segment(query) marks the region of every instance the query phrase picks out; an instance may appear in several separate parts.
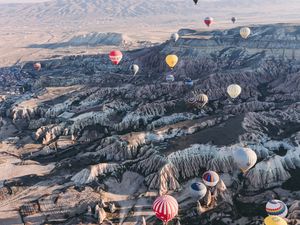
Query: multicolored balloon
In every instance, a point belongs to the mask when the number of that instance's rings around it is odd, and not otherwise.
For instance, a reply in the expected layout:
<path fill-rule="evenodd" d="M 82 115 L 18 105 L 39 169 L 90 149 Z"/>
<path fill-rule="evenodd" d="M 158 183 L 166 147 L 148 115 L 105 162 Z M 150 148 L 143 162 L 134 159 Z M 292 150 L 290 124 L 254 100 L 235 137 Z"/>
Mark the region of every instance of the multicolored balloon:
<path fill-rule="evenodd" d="M 257 160 L 257 156 L 255 152 L 252 149 L 243 147 L 240 147 L 233 151 L 233 157 L 237 165 L 242 171 L 244 173 L 248 171 L 250 169 L 256 164 Z"/>
<path fill-rule="evenodd" d="M 206 187 L 203 183 L 199 182 L 194 182 L 196 183 L 192 183 L 190 187 L 190 192 L 192 197 L 197 198 L 197 200 L 201 199 L 205 196 L 207 192 L 207 188 Z"/>
<path fill-rule="evenodd" d="M 110 52 L 109 57 L 112 62 L 114 65 L 118 65 L 122 59 L 123 57 L 123 55 L 121 51 L 117 50 L 114 50 Z"/>
<path fill-rule="evenodd" d="M 205 184 L 206 185 L 210 187 L 212 187 L 216 186 L 219 181 L 219 176 L 216 172 L 212 171 L 208 171 L 204 173 L 202 177 L 203 181 Z"/>
<path fill-rule="evenodd" d="M 269 216 L 265 218 L 264 221 L 264 225 L 287 225 L 287 222 L 282 218 L 278 216 Z"/>
<path fill-rule="evenodd" d="M 210 26 L 213 22 L 215 20 L 211 17 L 206 17 L 204 20 L 204 22 L 209 28 Z"/>
<path fill-rule="evenodd" d="M 156 217 L 163 221 L 165 223 L 169 222 L 171 220 L 178 214 L 178 204 L 177 200 L 173 197 L 169 195 L 165 195 L 158 197 L 154 202 L 152 208 L 156 215 Z"/>
<path fill-rule="evenodd" d="M 273 199 L 275 200 L 270 200 L 266 205 L 266 211 L 268 214 L 269 215 L 274 216 L 278 216 L 284 218 L 286 217 L 288 213 L 288 209 L 285 203 L 279 200 Z"/>

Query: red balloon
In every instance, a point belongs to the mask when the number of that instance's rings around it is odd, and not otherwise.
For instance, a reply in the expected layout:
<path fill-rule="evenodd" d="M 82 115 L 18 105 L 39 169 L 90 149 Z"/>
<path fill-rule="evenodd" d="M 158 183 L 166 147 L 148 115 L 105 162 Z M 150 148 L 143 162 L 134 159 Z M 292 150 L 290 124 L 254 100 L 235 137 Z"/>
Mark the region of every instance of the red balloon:
<path fill-rule="evenodd" d="M 109 57 L 112 62 L 114 65 L 118 65 L 121 60 L 123 56 L 122 52 L 118 50 L 114 50 L 110 52 Z"/>
<path fill-rule="evenodd" d="M 154 202 L 152 208 L 156 215 L 156 217 L 163 221 L 165 223 L 169 222 L 171 220 L 178 214 L 178 204 L 177 200 L 173 197 L 169 195 L 165 195 L 158 197 Z"/>
<path fill-rule="evenodd" d="M 206 17 L 204 21 L 205 24 L 209 27 L 213 22 L 213 18 L 211 17 Z"/>

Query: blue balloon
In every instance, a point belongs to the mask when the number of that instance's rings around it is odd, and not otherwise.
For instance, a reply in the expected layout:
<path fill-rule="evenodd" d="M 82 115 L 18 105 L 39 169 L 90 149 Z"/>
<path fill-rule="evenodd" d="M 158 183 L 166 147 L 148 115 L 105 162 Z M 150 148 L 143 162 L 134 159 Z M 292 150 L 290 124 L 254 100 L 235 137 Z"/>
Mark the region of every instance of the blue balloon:
<path fill-rule="evenodd" d="M 193 86 L 193 80 L 191 78 L 187 78 L 185 81 L 185 85 L 189 86 Z"/>

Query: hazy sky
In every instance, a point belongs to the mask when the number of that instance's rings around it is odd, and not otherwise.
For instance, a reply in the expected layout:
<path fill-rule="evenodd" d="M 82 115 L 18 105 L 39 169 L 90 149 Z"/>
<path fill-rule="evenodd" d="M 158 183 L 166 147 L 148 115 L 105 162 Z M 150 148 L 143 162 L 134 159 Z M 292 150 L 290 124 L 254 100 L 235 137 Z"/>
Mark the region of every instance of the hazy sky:
<path fill-rule="evenodd" d="M 3 3 L 22 3 L 37 2 L 43 2 L 48 0 L 0 0 L 0 4 Z"/>

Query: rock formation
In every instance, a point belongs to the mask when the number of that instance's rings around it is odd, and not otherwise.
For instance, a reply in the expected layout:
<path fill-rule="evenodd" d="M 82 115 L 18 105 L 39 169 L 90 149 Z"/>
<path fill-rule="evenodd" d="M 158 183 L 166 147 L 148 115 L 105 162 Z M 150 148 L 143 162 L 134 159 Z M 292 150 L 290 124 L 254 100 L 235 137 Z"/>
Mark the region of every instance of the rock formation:
<path fill-rule="evenodd" d="M 49 223 L 60 220 L 65 225 L 70 217 L 76 222 L 80 215 L 86 213 L 87 206 L 95 207 L 96 222 L 101 223 L 108 219 L 114 224 L 122 223 L 131 224 L 143 215 L 151 225 L 156 223 L 150 212 L 155 195 L 169 193 L 181 198 L 180 205 L 181 224 L 197 224 L 199 218 L 204 225 L 213 222 L 250 225 L 262 220 L 264 213 L 261 206 L 274 194 L 285 200 L 290 208 L 289 219 L 293 225 L 299 218 L 297 198 L 299 191 L 297 180 L 300 167 L 299 127 L 300 115 L 300 77 L 300 46 L 298 42 L 300 35 L 298 26 L 280 24 L 252 27 L 254 35 L 246 41 L 240 39 L 237 28 L 222 31 L 202 32 L 190 30 L 179 31 L 184 35 L 175 43 L 168 41 L 160 45 L 139 50 L 125 52 L 126 56 L 119 66 L 111 66 L 106 55 L 68 56 L 61 59 L 50 59 L 43 62 L 43 72 L 39 77 L 29 76 L 33 73 L 30 62 L 22 67 L 8 69 L 7 76 L 11 77 L 13 72 L 27 78 L 33 88 L 24 94 L 8 96 L 0 103 L 1 121 L 1 131 L 2 151 L 14 154 L 26 163 L 36 161 L 42 165 L 51 163 L 56 166 L 45 175 L 33 172 L 24 177 L 14 173 L 0 188 L 0 208 L 16 204 L 24 221 L 33 221 L 33 215 L 40 215 L 40 223 Z M 185 186 L 191 179 L 200 178 L 205 170 L 214 170 L 220 174 L 221 179 L 215 190 L 210 190 L 204 200 L 196 206 L 186 200 Z M 242 175 L 234 162 L 232 151 L 239 146 L 247 146 L 254 150 L 258 157 L 257 165 Z M 209 96 L 209 103 L 199 110 L 185 103 L 186 97 L 194 90 L 199 90 Z M 164 76 L 169 73 L 164 61 L 165 55 L 171 52 L 177 54 L 181 60 L 172 72 L 176 79 L 173 83 L 167 83 Z M 226 87 L 232 83 L 238 83 L 242 88 L 242 95 L 234 101 L 226 95 Z M 136 76 L 130 75 L 128 69 L 133 61 L 140 65 L 142 72 Z M 186 86 L 183 81 L 187 77 L 193 78 L 194 87 Z M 112 203 L 104 206 L 97 205 L 100 199 Z M 13 163 L 6 153 L 5 160 Z M 17 136 L 16 143 L 8 141 Z M 245 212 L 250 203 L 252 208 Z"/>

